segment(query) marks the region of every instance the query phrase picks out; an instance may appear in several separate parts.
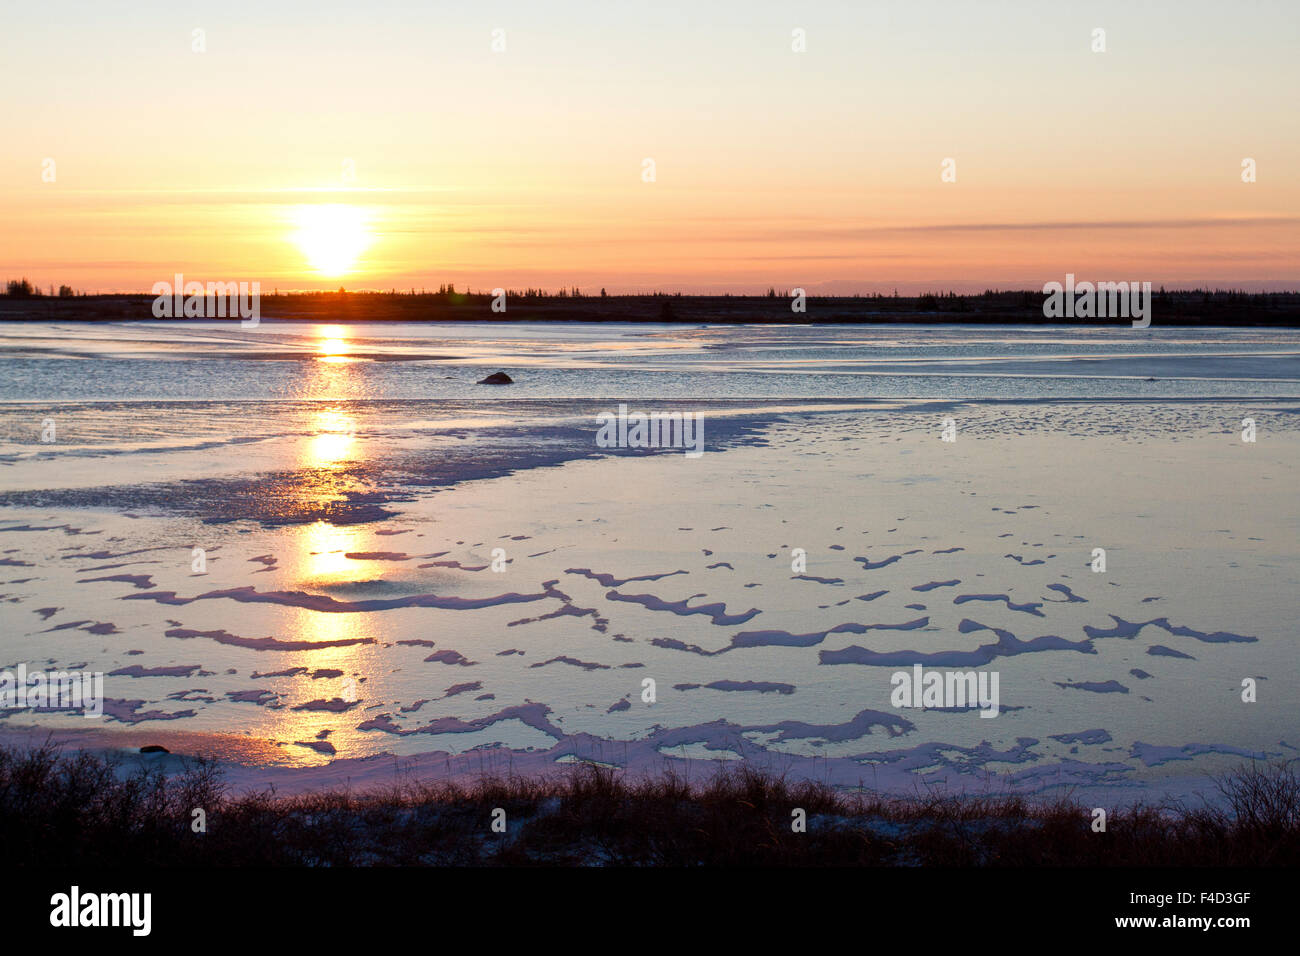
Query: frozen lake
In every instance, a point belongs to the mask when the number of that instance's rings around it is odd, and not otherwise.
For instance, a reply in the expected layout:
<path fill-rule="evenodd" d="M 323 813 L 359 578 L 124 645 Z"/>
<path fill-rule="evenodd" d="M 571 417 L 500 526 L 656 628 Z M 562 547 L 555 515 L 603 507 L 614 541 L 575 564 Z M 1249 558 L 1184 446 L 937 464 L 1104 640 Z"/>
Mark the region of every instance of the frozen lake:
<path fill-rule="evenodd" d="M 747 760 L 842 784 L 909 790 L 921 782 L 1137 797 L 1208 792 L 1210 775 L 1248 759 L 1295 755 L 1299 667 L 1293 618 L 1300 557 L 1295 477 L 1300 460 L 1300 333 L 1284 330 L 823 326 L 755 327 L 324 325 L 265 322 L 254 330 L 227 324 L 3 325 L 0 346 L 0 667 L 103 672 L 105 715 L 95 720 L 45 707 L 0 710 L 9 737 L 44 735 L 112 748 L 164 741 L 174 752 L 217 751 L 247 780 L 286 788 L 391 777 L 395 766 L 432 774 L 546 769 L 580 758 L 649 771 L 669 761 Z M 704 455 L 598 446 L 596 416 L 622 402 L 634 410 L 704 414 Z M 972 708 L 895 706 L 890 679 L 917 666 L 999 674 L 1000 711 L 992 720 Z M 473 383 L 501 368 L 518 383 L 498 389 Z M 1256 423 L 1257 442 L 1242 441 L 1243 419 Z"/>

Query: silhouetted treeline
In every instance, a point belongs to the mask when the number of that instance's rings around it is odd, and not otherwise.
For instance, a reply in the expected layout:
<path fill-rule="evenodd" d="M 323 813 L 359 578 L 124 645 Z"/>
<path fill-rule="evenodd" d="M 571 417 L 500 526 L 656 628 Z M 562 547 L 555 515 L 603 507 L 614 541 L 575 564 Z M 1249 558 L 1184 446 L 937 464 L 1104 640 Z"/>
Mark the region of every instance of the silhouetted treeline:
<path fill-rule="evenodd" d="M 771 288 L 757 295 L 695 295 L 666 291 L 619 295 L 585 293 L 576 286 L 553 291 L 536 288 L 505 289 L 505 312 L 491 309 L 501 297 L 490 290 L 457 290 L 453 284 L 442 284 L 435 291 L 419 289 L 380 291 L 263 292 L 259 301 L 262 319 L 317 321 L 545 321 L 676 322 L 693 324 L 888 323 L 937 324 L 1130 325 L 1130 318 L 1048 318 L 1044 313 L 1045 294 L 1037 290 L 989 290 L 972 294 L 938 291 L 909 296 L 877 293 L 843 296 L 797 295 L 799 290 Z M 1300 327 L 1300 292 L 1250 292 L 1228 289 L 1158 290 L 1151 292 L 1151 324 Z M 152 320 L 152 294 L 78 294 L 66 285 L 45 296 L 26 280 L 10 280 L 0 301 L 0 320 L 92 321 Z"/>
<path fill-rule="evenodd" d="M 5 294 L 14 297 L 42 297 L 42 292 L 39 286 L 35 286 L 24 277 L 20 279 L 9 279 L 5 287 Z M 69 285 L 59 285 L 57 295 L 64 298 L 71 297 L 77 294 Z M 49 288 L 49 295 L 54 296 L 54 288 L 51 284 Z"/>

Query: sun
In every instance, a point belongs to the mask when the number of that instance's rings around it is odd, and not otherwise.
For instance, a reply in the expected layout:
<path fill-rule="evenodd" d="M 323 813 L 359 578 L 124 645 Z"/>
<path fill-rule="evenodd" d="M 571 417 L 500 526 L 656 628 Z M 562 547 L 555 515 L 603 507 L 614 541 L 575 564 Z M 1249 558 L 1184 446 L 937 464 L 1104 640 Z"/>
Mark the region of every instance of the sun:
<path fill-rule="evenodd" d="M 314 270 L 320 275 L 333 278 L 347 274 L 353 269 L 359 256 L 373 240 L 362 209 L 343 204 L 315 204 L 296 206 L 291 215 L 298 229 L 292 237 Z"/>

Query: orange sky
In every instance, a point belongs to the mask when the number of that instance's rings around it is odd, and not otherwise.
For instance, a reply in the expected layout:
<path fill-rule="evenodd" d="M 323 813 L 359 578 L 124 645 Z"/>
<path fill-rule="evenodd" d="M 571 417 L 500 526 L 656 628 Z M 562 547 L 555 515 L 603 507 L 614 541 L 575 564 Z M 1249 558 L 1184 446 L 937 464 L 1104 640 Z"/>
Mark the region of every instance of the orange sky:
<path fill-rule="evenodd" d="M 199 281 L 261 280 L 264 289 L 519 286 L 738 292 L 797 286 L 831 292 L 1036 286 L 1071 271 L 1082 278 L 1300 288 L 1300 130 L 1296 107 L 1298 4 L 1280 3 L 748 3 L 624 5 L 430 4 L 377 3 L 134 4 L 130 16 L 92 4 L 54 2 L 25 8 L 0 40 L 4 148 L 0 152 L 0 270 L 90 291 L 142 290 L 179 272 Z M 1257 182 L 1242 183 L 1241 161 L 1257 160 Z M 1106 52 L 1091 52 L 1093 28 L 1106 29 Z M 794 28 L 806 30 L 806 53 L 791 50 Z M 943 159 L 955 160 L 956 182 L 941 181 Z M 505 30 L 506 50 L 492 51 L 492 30 Z M 655 160 L 655 182 L 643 181 L 644 159 Z"/>

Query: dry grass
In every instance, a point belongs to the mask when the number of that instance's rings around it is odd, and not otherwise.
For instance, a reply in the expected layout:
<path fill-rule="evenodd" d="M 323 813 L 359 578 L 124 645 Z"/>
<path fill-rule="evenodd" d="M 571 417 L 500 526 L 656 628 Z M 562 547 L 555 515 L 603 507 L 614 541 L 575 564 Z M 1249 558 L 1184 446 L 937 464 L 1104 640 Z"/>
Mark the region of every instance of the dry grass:
<path fill-rule="evenodd" d="M 1293 865 L 1300 861 L 1300 781 L 1294 764 L 1247 765 L 1218 781 L 1224 801 L 1218 806 L 1141 805 L 1109 810 L 1106 833 L 1093 833 L 1091 808 L 1068 800 L 1045 805 L 1017 797 L 961 797 L 932 793 L 903 798 L 840 790 L 746 768 L 724 768 L 703 784 L 691 784 L 670 770 L 652 779 L 636 779 L 597 765 L 577 765 L 562 778 L 484 778 L 473 786 L 428 782 L 359 793 L 336 791 L 289 797 L 267 792 L 232 795 L 225 790 L 216 764 L 199 759 L 171 778 L 156 770 L 125 771 L 120 764 L 86 753 L 63 754 L 50 745 L 30 750 L 0 750 L 0 842 L 10 860 L 22 864 L 197 866 L 520 865 L 756 866 L 891 865 L 946 866 Z M 495 807 L 506 810 L 507 833 L 493 833 L 490 824 Z M 806 811 L 807 832 L 792 832 L 792 809 Z M 194 807 L 206 811 L 206 833 L 191 830 Z"/>

